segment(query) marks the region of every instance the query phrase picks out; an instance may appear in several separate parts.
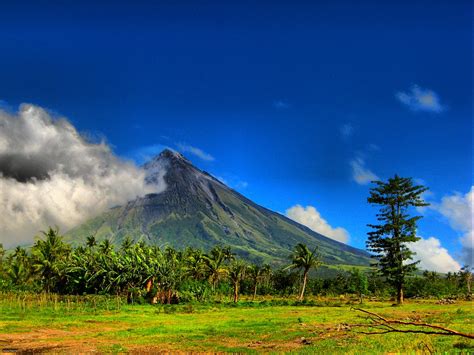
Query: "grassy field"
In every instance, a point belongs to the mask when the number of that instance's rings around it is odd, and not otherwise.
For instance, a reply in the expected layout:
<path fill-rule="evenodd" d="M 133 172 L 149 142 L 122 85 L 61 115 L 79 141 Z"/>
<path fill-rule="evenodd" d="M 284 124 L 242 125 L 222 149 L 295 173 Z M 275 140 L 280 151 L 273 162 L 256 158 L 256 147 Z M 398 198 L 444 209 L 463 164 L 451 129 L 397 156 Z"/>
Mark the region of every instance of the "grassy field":
<path fill-rule="evenodd" d="M 158 351 L 217 351 L 221 352 L 292 351 L 315 353 L 377 353 L 404 352 L 431 353 L 435 352 L 474 353 L 474 341 L 458 337 L 411 334 L 360 335 L 361 328 L 347 328 L 340 325 L 368 322 L 361 314 L 352 310 L 349 299 L 310 299 L 305 306 L 283 299 L 242 302 L 236 306 L 226 302 L 206 305 L 193 305 L 189 304 L 174 306 L 126 305 L 118 298 L 92 297 L 73 297 L 61 298 L 53 296 L 0 294 L 0 348 L 4 351 L 78 352 L 97 351 L 109 352 Z M 402 307 L 393 307 L 387 302 L 368 302 L 362 307 L 390 318 L 422 321 L 469 333 L 473 333 L 473 302 L 459 302 L 449 305 L 440 305 L 433 301 L 410 301 Z"/>

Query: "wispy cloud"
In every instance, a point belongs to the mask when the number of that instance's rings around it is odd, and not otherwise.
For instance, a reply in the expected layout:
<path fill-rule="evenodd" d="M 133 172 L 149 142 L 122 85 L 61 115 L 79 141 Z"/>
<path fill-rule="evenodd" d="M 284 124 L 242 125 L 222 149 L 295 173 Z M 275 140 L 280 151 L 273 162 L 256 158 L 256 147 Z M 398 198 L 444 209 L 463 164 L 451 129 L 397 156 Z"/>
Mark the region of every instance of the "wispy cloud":
<path fill-rule="evenodd" d="M 354 181 L 361 185 L 366 185 L 375 180 L 380 180 L 380 178 L 368 168 L 366 167 L 366 163 L 364 159 L 360 156 L 359 156 L 350 161 L 350 163 L 352 170 L 352 177 Z"/>
<path fill-rule="evenodd" d="M 375 151 L 379 151 L 380 149 L 380 147 L 376 144 L 371 143 L 367 146 L 367 150 L 374 152 Z"/>
<path fill-rule="evenodd" d="M 189 153 L 197 157 L 202 160 L 207 161 L 213 161 L 216 159 L 210 154 L 205 152 L 201 149 L 191 145 L 183 143 L 178 143 L 177 146 L 179 151 L 183 153 Z"/>
<path fill-rule="evenodd" d="M 273 107 L 280 110 L 289 109 L 291 105 L 286 101 L 284 100 L 275 100 L 273 103 Z"/>
<path fill-rule="evenodd" d="M 237 190 L 238 189 L 244 189 L 248 187 L 248 182 L 246 181 L 238 181 L 235 186 Z"/>
<path fill-rule="evenodd" d="M 413 111 L 424 111 L 429 112 L 440 113 L 445 110 L 445 106 L 440 103 L 440 99 L 437 93 L 432 90 L 422 88 L 417 85 L 412 85 L 408 92 L 397 92 L 395 96 L 401 103 L 405 105 Z"/>
<path fill-rule="evenodd" d="M 217 179 L 226 185 L 234 189 L 239 190 L 245 189 L 248 187 L 249 183 L 246 181 L 242 180 L 235 176 L 230 176 L 226 177 L 220 176 L 215 176 Z"/>
<path fill-rule="evenodd" d="M 160 144 L 154 144 L 152 145 L 144 146 L 134 150 L 128 154 L 127 155 L 130 159 L 134 160 L 136 163 L 140 165 L 150 160 L 154 157 L 160 153 L 165 149 L 169 148 L 168 146 Z"/>
<path fill-rule="evenodd" d="M 306 226 L 312 230 L 325 236 L 343 243 L 347 243 L 349 239 L 349 234 L 347 230 L 341 227 L 334 228 L 324 219 L 316 208 L 312 206 L 308 206 L 304 207 L 300 205 L 296 205 L 286 210 L 286 216 L 291 219 L 301 224 Z"/>
<path fill-rule="evenodd" d="M 352 136 L 354 132 L 354 128 L 352 124 L 348 123 L 345 123 L 340 126 L 340 133 L 343 139 L 347 139 L 351 137 Z"/>

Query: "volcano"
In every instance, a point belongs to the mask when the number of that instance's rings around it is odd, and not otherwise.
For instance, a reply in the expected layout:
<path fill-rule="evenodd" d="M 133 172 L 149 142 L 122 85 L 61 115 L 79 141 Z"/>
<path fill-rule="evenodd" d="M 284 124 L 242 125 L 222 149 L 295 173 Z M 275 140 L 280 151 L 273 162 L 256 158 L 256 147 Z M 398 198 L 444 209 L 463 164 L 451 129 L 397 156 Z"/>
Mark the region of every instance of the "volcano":
<path fill-rule="evenodd" d="M 206 250 L 216 245 L 230 246 L 234 253 L 252 262 L 278 264 L 287 263 L 288 256 L 296 243 L 304 243 L 311 247 L 318 247 L 323 261 L 331 265 L 369 265 L 370 257 L 368 253 L 326 237 L 280 214 L 258 205 L 212 176 L 196 167 L 181 154 L 170 150 L 165 150 L 143 166 L 147 173 L 147 182 L 153 184 L 163 179 L 166 183 L 166 190 L 158 194 L 149 194 L 135 199 L 122 206 L 115 207 L 71 230 L 66 235 L 68 240 L 75 244 L 84 243 L 87 236 L 93 235 L 99 240 L 108 238 L 117 245 L 127 236 L 163 247 L 169 245 L 179 249 L 189 246 Z"/>

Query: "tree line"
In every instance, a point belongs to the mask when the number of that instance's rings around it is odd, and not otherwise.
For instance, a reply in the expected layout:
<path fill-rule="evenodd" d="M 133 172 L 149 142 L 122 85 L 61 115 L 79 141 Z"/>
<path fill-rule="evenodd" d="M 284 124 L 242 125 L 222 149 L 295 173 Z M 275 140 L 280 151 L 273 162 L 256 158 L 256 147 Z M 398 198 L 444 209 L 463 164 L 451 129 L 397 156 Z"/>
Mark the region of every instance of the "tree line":
<path fill-rule="evenodd" d="M 306 294 L 319 295 L 353 294 L 361 299 L 365 296 L 390 296 L 394 291 L 389 282 L 374 269 L 355 268 L 347 271 L 340 271 L 336 277 L 330 278 L 315 277 L 311 275 L 321 264 L 317 250 L 311 250 L 304 244 L 297 244 L 288 261 L 288 265 L 280 268 L 271 268 L 268 264 L 260 265 L 248 263 L 234 255 L 229 247 L 217 246 L 206 253 L 201 250 L 189 247 L 183 250 L 167 247 L 163 249 L 127 238 L 117 247 L 108 240 L 97 242 L 94 237 L 88 237 L 84 245 L 74 247 L 64 241 L 57 229 L 50 228 L 39 237 L 30 250 L 19 247 L 7 255 L 0 246 L 0 290 L 11 291 L 50 292 L 75 295 L 94 294 L 122 295 L 130 302 L 171 303 L 194 301 L 204 302 L 229 297 L 236 303 L 242 293 L 253 300 L 259 295 L 289 296 L 294 295 L 301 301 Z M 457 273 L 439 274 L 432 271 L 407 279 L 406 291 L 407 297 L 450 296 L 468 293 L 469 270 L 462 270 Z"/>
<path fill-rule="evenodd" d="M 207 252 L 189 247 L 181 251 L 170 247 L 162 248 L 126 237 L 120 246 L 115 246 L 108 240 L 97 241 L 94 236 L 88 237 L 84 245 L 75 247 L 65 242 L 57 229 L 50 228 L 39 237 L 30 250 L 19 247 L 7 255 L 0 243 L 0 291 L 19 290 L 81 295 L 86 294 L 110 294 L 126 296 L 129 302 L 175 303 L 182 301 L 206 301 L 229 295 L 235 303 L 243 293 L 254 298 L 258 295 L 287 295 L 298 294 L 298 300 L 302 301 L 306 293 L 327 295 L 354 294 L 362 301 L 364 295 L 382 296 L 395 295 L 398 303 L 403 303 L 404 297 L 455 296 L 462 294 L 471 295 L 472 272 L 468 266 L 457 272 L 444 275 L 428 271 L 416 274 L 418 261 L 414 261 L 414 255 L 406 244 L 420 240 L 416 233 L 417 221 L 422 217 L 410 215 L 410 207 L 428 206 L 421 196 L 428 188 L 414 185 L 412 179 L 395 176 L 386 182 L 375 181 L 367 202 L 379 206 L 378 224 L 371 224 L 367 246 L 376 261 L 372 268 L 356 268 L 346 271 L 340 271 L 336 277 L 326 279 L 314 277 L 314 272 L 322 263 L 317 248 L 311 251 L 304 243 L 295 246 L 286 266 L 274 270 L 268 265 L 250 264 L 237 257 L 228 246 L 216 246 Z"/>

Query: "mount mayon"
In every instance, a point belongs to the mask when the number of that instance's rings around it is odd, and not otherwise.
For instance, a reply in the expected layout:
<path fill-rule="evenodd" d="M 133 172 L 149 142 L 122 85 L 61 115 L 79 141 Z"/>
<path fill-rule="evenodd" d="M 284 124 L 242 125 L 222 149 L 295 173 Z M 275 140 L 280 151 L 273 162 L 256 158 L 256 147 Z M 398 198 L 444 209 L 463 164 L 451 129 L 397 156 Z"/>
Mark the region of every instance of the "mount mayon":
<path fill-rule="evenodd" d="M 158 194 L 150 194 L 135 199 L 122 206 L 115 207 L 71 230 L 66 235 L 67 239 L 75 244 L 84 243 L 87 236 L 93 235 L 99 240 L 107 238 L 117 245 L 127 236 L 163 247 L 169 245 L 180 249 L 190 246 L 207 250 L 216 245 L 230 246 L 233 252 L 246 259 L 256 262 L 267 262 L 273 264 L 287 263 L 288 256 L 296 243 L 304 243 L 311 247 L 317 247 L 325 264 L 340 265 L 368 265 L 370 258 L 368 253 L 326 237 L 282 215 L 267 209 L 253 202 L 205 172 L 197 168 L 181 154 L 165 149 L 163 152 L 144 165 L 147 175 L 147 182 L 152 184 L 164 180 L 166 184 L 166 190 Z"/>

